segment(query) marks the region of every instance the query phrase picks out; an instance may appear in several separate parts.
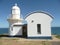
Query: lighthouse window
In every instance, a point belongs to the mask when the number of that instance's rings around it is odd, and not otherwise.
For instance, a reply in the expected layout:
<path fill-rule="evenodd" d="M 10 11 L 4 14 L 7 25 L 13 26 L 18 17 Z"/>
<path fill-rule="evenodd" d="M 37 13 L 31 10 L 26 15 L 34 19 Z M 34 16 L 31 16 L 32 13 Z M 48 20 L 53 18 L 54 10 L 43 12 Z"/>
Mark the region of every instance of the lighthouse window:
<path fill-rule="evenodd" d="M 14 10 L 13 8 L 12 13 L 15 14 L 15 9 Z"/>
<path fill-rule="evenodd" d="M 35 21 L 32 20 L 31 22 L 33 23 Z"/>
<path fill-rule="evenodd" d="M 13 27 L 11 27 L 12 32 L 13 31 Z"/>
<path fill-rule="evenodd" d="M 41 34 L 41 24 L 37 24 L 37 30 L 38 34 Z"/>

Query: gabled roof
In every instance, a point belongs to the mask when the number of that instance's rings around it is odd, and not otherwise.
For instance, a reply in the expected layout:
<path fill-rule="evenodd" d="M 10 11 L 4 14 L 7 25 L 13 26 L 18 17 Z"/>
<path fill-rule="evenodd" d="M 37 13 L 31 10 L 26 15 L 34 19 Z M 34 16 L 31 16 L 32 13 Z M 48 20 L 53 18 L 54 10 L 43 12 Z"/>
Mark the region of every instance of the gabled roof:
<path fill-rule="evenodd" d="M 30 13 L 24 18 L 26 18 L 32 14 L 37 13 L 42 13 L 46 14 L 52 18 L 53 19 L 52 15 L 51 17 L 51 14 L 48 13 L 43 11 L 35 11 Z"/>

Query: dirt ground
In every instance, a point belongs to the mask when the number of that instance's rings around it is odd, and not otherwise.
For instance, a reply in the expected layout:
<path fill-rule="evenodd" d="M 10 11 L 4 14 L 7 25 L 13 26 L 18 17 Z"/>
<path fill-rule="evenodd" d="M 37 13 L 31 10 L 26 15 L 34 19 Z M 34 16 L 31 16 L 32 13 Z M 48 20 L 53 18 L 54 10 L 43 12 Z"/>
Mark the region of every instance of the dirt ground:
<path fill-rule="evenodd" d="M 37 40 L 36 42 L 36 40 L 32 41 L 34 40 L 30 40 L 20 39 L 22 38 L 18 39 L 8 39 L 4 38 L 6 39 L 1 39 L 0 41 L 0 45 L 43 45 L 47 44 L 50 45 L 50 42 L 45 41 L 41 41 Z"/>
<path fill-rule="evenodd" d="M 48 40 L 36 39 L 27 39 L 23 38 L 11 37 L 1 37 L 0 40 L 0 45 L 56 45 L 60 45 L 60 40 L 60 39 L 58 39 L 53 36 L 53 39 L 52 40 Z M 59 43 L 59 44 L 58 44 L 58 43 Z"/>

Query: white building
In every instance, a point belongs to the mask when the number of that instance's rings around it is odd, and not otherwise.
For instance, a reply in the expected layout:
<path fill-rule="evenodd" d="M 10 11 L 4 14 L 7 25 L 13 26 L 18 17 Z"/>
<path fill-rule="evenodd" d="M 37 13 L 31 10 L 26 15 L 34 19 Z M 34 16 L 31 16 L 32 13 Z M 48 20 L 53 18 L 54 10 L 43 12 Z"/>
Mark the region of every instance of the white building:
<path fill-rule="evenodd" d="M 27 15 L 25 19 L 27 22 L 27 37 L 30 38 L 51 38 L 51 24 L 53 17 L 48 14 L 49 13 L 41 12 L 35 12 L 28 14 L 28 17 Z"/>
<path fill-rule="evenodd" d="M 11 16 L 8 20 L 10 28 L 9 26 L 9 35 L 11 36 L 15 36 L 19 35 L 20 36 L 24 36 L 25 35 L 26 36 L 27 34 L 27 38 L 34 38 L 32 39 L 36 38 L 39 39 L 37 38 L 46 39 L 48 38 L 49 40 L 51 37 L 51 23 L 53 19 L 53 17 L 49 14 L 45 12 L 39 11 L 41 12 L 34 12 L 27 15 L 29 16 L 26 16 L 24 20 L 28 23 L 27 24 L 23 24 L 22 21 L 23 21 L 21 17 L 20 10 L 20 9 L 17 5 L 16 3 L 15 6 L 12 7 L 12 12 Z"/>

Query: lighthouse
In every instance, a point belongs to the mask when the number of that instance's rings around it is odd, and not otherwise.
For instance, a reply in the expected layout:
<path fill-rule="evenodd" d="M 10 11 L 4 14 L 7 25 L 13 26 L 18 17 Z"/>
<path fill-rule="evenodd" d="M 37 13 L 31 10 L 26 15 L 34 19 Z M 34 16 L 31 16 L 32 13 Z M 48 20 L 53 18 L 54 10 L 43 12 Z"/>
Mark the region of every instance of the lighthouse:
<path fill-rule="evenodd" d="M 23 20 L 21 17 L 20 10 L 20 9 L 17 5 L 16 3 L 12 8 L 11 10 L 11 14 L 9 18 L 7 19 L 9 23 L 9 36 L 22 36 L 22 30 L 23 22 L 22 24 Z"/>

